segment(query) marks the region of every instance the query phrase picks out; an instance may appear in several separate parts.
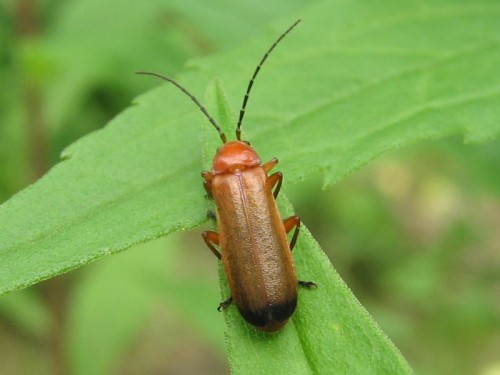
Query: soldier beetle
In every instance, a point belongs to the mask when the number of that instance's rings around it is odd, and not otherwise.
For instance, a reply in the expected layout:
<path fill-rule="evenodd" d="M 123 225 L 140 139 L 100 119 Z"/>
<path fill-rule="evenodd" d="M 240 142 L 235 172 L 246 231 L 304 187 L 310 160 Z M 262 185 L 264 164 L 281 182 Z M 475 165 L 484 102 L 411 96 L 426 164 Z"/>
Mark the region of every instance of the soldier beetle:
<path fill-rule="evenodd" d="M 316 283 L 297 280 L 291 253 L 296 243 L 300 228 L 300 218 L 296 214 L 282 221 L 275 200 L 281 188 L 283 176 L 281 172 L 276 172 L 268 176 L 268 172 L 279 162 L 275 157 L 263 165 L 258 155 L 249 142 L 241 140 L 241 126 L 249 96 L 255 79 L 267 57 L 278 44 L 301 20 L 296 20 L 272 45 L 260 61 L 249 82 L 243 101 L 236 129 L 236 141 L 227 142 L 224 132 L 198 99 L 173 79 L 155 73 L 143 72 L 137 73 L 156 76 L 173 84 L 191 98 L 216 129 L 223 144 L 217 151 L 213 159 L 212 170 L 202 172 L 203 184 L 208 196 L 215 201 L 218 232 L 207 231 L 202 234 L 204 241 L 210 249 L 222 262 L 231 292 L 231 297 L 219 304 L 218 310 L 225 308 L 234 303 L 245 320 L 260 330 L 273 333 L 283 327 L 296 309 L 298 284 L 308 287 L 315 287 Z M 290 243 L 286 235 L 294 229 Z M 216 246 L 223 250 L 218 252 Z"/>

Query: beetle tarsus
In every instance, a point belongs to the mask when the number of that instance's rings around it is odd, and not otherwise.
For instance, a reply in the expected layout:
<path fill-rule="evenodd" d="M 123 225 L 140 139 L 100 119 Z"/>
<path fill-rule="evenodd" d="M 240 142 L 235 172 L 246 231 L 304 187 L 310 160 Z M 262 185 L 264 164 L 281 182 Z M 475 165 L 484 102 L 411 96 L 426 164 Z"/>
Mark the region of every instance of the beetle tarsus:
<path fill-rule="evenodd" d="M 232 297 L 229 297 L 228 299 L 220 303 L 217 309 L 220 313 L 221 311 L 221 310 L 225 309 L 231 305 L 232 301 Z"/>
<path fill-rule="evenodd" d="M 313 289 L 317 288 L 317 284 L 314 282 L 310 281 L 306 281 L 298 280 L 298 284 L 309 289 Z"/>

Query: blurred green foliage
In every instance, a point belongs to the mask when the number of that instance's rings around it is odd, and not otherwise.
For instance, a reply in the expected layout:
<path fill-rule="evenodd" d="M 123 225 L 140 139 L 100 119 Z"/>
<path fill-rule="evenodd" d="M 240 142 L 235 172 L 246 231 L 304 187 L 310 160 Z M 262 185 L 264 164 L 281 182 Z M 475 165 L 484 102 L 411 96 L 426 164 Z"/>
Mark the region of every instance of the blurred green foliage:
<path fill-rule="evenodd" d="M 500 240 L 497 228 L 500 224 L 500 142 L 464 146 L 459 138 L 421 144 L 384 156 L 326 191 L 321 191 L 321 181 L 312 179 L 286 188 L 297 211 L 330 256 L 336 268 L 359 299 L 403 353 L 418 374 L 494 374 L 500 372 L 500 303 Z M 174 76 L 189 58 L 238 47 L 277 16 L 297 15 L 303 5 L 299 1 L 207 2 L 156 1 L 125 4 L 117 1 L 27 1 L 0 1 L 0 162 L 0 203 L 40 177 L 57 161 L 62 150 L 76 139 L 100 127 L 129 104 L 134 97 L 158 83 L 131 75 L 136 70 L 160 71 Z M 0 304 L 0 374 L 94 373 L 227 373 L 224 357 L 222 319 L 214 308 L 218 300 L 216 263 L 196 235 L 154 241 L 40 285 L 2 297 Z M 166 248 L 184 249 L 173 252 Z"/>

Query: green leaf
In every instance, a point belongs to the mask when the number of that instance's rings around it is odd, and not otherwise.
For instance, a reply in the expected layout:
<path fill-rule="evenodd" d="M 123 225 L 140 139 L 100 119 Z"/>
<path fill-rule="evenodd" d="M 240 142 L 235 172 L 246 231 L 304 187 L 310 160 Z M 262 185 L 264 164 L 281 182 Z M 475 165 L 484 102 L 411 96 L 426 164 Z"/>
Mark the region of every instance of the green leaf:
<path fill-rule="evenodd" d="M 494 1 L 450 1 L 399 3 L 384 1 L 362 3 L 343 1 L 319 3 L 299 14 L 304 21 L 271 55 L 255 85 L 247 110 L 243 133 L 265 160 L 278 156 L 287 183 L 299 180 L 316 173 L 322 173 L 327 186 L 384 152 L 419 141 L 463 133 L 466 141 L 477 142 L 492 139 L 500 134 L 500 77 L 497 73 L 500 50 L 499 7 Z M 42 179 L 0 207 L 0 294 L 18 289 L 85 264 L 99 257 L 175 231 L 193 228 L 205 221 L 206 206 L 200 176 L 202 147 L 200 128 L 211 127 L 190 101 L 172 86 L 165 85 L 138 98 L 135 105 L 110 122 L 106 128 L 82 139 L 65 150 L 62 161 Z M 316 280 L 320 286 L 317 291 L 301 291 L 301 303 L 292 323 L 277 335 L 265 336 L 246 326 L 234 312 L 228 311 L 229 349 L 233 371 L 241 370 L 257 348 L 267 347 L 270 360 L 258 362 L 261 370 L 271 364 L 273 373 L 290 372 L 291 368 L 317 373 L 327 373 L 333 368 L 342 373 L 408 373 L 409 369 L 398 353 L 365 313 L 329 265 L 308 235 L 303 233 L 296 256 L 298 273 Z M 222 82 L 231 108 L 237 110 L 255 64 L 269 45 L 293 20 L 278 20 L 273 28 L 240 49 L 191 62 L 179 80 L 198 97 L 216 77 Z"/>

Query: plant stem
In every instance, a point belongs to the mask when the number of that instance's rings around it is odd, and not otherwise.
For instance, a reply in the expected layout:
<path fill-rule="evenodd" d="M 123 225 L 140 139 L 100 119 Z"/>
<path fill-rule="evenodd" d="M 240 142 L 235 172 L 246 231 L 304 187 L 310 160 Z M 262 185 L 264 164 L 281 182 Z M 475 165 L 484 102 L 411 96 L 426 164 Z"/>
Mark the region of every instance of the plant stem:
<path fill-rule="evenodd" d="M 40 87 L 35 77 L 29 72 L 24 71 L 25 75 L 23 85 L 23 95 L 26 112 L 26 131 L 27 131 L 29 155 L 31 169 L 30 176 L 30 180 L 33 181 L 41 177 L 48 170 L 48 148 L 46 136 L 44 129 L 42 109 L 42 99 Z M 36 2 L 29 0 L 17 0 L 17 18 L 18 34 L 21 40 L 35 38 L 39 33 L 39 25 L 37 15 Z"/>
<path fill-rule="evenodd" d="M 26 114 L 26 130 L 30 164 L 30 180 L 34 181 L 40 178 L 49 168 L 48 139 L 45 129 L 43 114 L 43 100 L 40 80 L 24 66 L 24 75 L 22 85 L 24 102 Z M 53 318 L 53 323 L 48 340 L 49 348 L 53 362 L 53 373 L 57 375 L 69 374 L 66 360 L 65 341 L 67 306 L 66 302 L 69 289 L 67 283 L 67 277 L 57 277 L 41 284 L 40 288 Z M 37 2 L 32 0 L 17 0 L 16 8 L 17 33 L 21 42 L 35 38 L 41 33 Z"/>

